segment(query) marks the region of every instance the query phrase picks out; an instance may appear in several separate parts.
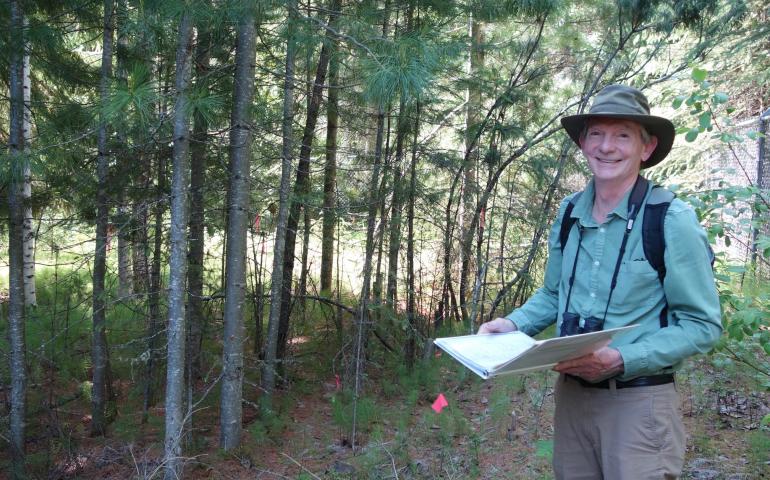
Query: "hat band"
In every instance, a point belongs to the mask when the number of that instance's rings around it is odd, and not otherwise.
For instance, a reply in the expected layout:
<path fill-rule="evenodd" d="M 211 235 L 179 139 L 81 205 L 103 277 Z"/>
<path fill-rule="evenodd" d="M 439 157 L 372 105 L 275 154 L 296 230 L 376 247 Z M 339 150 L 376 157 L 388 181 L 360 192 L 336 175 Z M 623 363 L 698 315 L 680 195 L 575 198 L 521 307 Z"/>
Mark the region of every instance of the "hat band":
<path fill-rule="evenodd" d="M 589 111 L 590 114 L 598 114 L 602 113 L 613 114 L 623 114 L 646 115 L 650 114 L 648 110 L 642 109 L 641 111 L 630 106 L 626 103 L 610 102 L 603 102 L 599 105 L 594 105 Z M 606 108 L 613 108 L 613 111 L 605 111 Z"/>

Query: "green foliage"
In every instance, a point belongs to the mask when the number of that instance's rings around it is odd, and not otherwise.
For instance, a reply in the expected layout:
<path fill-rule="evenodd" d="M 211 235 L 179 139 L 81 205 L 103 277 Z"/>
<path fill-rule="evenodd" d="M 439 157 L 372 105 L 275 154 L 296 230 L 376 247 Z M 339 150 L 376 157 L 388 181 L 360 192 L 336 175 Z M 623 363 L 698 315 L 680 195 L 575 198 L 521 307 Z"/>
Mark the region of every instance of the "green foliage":
<path fill-rule="evenodd" d="M 334 423 L 346 432 L 351 432 L 354 419 L 354 408 L 355 410 L 355 419 L 357 431 L 368 432 L 380 418 L 380 409 L 378 408 L 376 398 L 366 396 L 360 397 L 355 401 L 352 391 L 346 389 L 333 395 L 331 399 L 332 407 L 332 416 Z"/>
<path fill-rule="evenodd" d="M 713 243 L 720 241 L 727 247 L 731 246 L 733 238 L 755 238 L 755 248 L 754 259 L 746 263 L 729 259 L 725 254 L 717 255 L 716 277 L 723 313 L 723 323 L 727 336 L 719 343 L 719 348 L 727 351 L 749 365 L 760 375 L 765 377 L 766 386 L 770 389 L 770 364 L 766 356 L 758 353 L 770 354 L 770 325 L 766 322 L 770 315 L 770 290 L 762 272 L 770 259 L 770 237 L 765 227 L 770 221 L 770 195 L 752 185 L 740 186 L 720 181 L 716 188 L 702 191 L 691 200 L 700 220 L 706 223 L 708 238 Z M 730 125 L 732 112 L 729 94 L 718 90 L 708 79 L 708 72 L 704 69 L 696 67 L 691 70 L 692 89 L 677 96 L 671 105 L 676 109 L 685 106 L 689 108 L 686 118 L 692 123 L 679 129 L 682 133 L 686 132 L 685 139 L 689 142 L 695 141 L 701 133 L 712 132 L 710 140 L 727 146 L 731 152 L 731 144 L 743 141 L 747 137 L 756 139 L 756 134 L 741 135 L 723 130 L 723 125 Z"/>
<path fill-rule="evenodd" d="M 546 459 L 551 462 L 553 455 L 553 440 L 537 440 L 535 447 L 535 452 L 536 456 Z"/>
<path fill-rule="evenodd" d="M 770 432 L 766 427 L 749 433 L 748 438 L 748 442 L 749 446 L 748 451 L 749 463 L 753 468 L 756 478 L 763 478 L 770 473 Z"/>
<path fill-rule="evenodd" d="M 366 84 L 364 95 L 366 100 L 383 107 L 401 95 L 407 104 L 422 98 L 426 94 L 426 90 L 432 85 L 434 76 L 444 60 L 456 48 L 451 44 L 444 43 L 434 30 L 423 29 L 402 34 L 391 41 L 382 41 L 378 43 L 375 51 L 363 59 L 362 67 Z"/>

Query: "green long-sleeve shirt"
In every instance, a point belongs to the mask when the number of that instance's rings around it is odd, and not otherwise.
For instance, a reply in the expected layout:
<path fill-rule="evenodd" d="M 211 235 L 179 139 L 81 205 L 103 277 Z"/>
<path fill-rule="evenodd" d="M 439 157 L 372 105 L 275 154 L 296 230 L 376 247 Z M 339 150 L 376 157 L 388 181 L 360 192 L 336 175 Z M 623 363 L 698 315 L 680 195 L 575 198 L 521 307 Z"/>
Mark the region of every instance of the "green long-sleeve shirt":
<path fill-rule="evenodd" d="M 662 286 L 655 270 L 645 258 L 642 241 L 643 209 L 639 212 L 629 238 L 605 321 L 604 329 L 636 324 L 640 326 L 616 337 L 610 346 L 617 349 L 623 358 L 625 372 L 617 378 L 624 380 L 676 370 L 685 358 L 712 349 L 722 331 L 719 301 L 710 261 L 707 238 L 692 209 L 679 199 L 673 199 L 664 221 L 666 275 Z M 556 321 L 558 333 L 566 305 L 569 280 L 579 241 L 577 227 L 584 227 L 569 310 L 584 319 L 590 316 L 602 319 L 607 303 L 611 280 L 627 221 L 628 194 L 600 225 L 592 217 L 594 185 L 592 180 L 576 203 L 571 214 L 577 221 L 562 253 L 559 237 L 562 216 L 571 197 L 564 199 L 550 233 L 549 254 L 543 286 L 521 307 L 508 315 L 520 330 L 530 335 L 535 335 Z M 660 328 L 660 313 L 668 302 L 668 327 Z"/>

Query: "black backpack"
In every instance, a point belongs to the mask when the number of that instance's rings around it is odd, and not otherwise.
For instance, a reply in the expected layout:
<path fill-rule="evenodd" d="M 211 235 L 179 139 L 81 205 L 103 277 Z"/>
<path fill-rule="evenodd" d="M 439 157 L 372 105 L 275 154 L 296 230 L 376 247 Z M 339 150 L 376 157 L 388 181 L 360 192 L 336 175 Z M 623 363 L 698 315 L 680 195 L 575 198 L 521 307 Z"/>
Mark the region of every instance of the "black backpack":
<path fill-rule="evenodd" d="M 665 247 L 664 228 L 664 222 L 667 210 L 675 197 L 674 193 L 658 185 L 654 185 L 644 206 L 645 212 L 643 219 L 642 232 L 643 247 L 646 259 L 657 272 L 659 281 L 663 284 L 666 273 L 666 268 L 664 258 Z M 563 214 L 559 236 L 559 244 L 562 251 L 568 240 L 571 231 L 576 219 L 571 216 L 572 210 L 583 192 L 581 191 L 574 195 L 570 200 Z M 634 221 L 646 194 L 648 181 L 641 177 L 632 191 L 628 203 L 629 221 Z M 661 311 L 660 322 L 661 328 L 667 327 L 667 306 Z"/>

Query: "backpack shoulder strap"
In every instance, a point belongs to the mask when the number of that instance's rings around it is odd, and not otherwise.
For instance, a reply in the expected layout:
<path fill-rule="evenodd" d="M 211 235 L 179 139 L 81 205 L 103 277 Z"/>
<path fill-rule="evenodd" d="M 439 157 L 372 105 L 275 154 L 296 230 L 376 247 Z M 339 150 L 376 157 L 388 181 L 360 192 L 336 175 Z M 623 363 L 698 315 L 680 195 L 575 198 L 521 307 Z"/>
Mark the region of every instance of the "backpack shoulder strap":
<path fill-rule="evenodd" d="M 582 194 L 582 191 L 575 194 L 570 200 L 561 219 L 561 223 L 559 235 L 559 241 L 560 249 L 563 251 L 569 237 L 571 231 L 576 219 L 571 216 L 573 210 L 576 203 Z"/>
<path fill-rule="evenodd" d="M 650 264 L 657 271 L 659 282 L 663 283 L 666 273 L 666 268 L 664 258 L 665 248 L 664 225 L 666 213 L 675 196 L 673 192 L 662 187 L 654 185 L 646 203 L 643 222 L 642 239 L 645 256 Z M 659 320 L 660 328 L 668 327 L 668 306 L 667 302 L 660 314 Z"/>
<path fill-rule="evenodd" d="M 664 227 L 665 216 L 669 207 L 675 196 L 673 192 L 662 187 L 655 185 L 652 190 L 645 206 L 642 235 L 645 256 L 657 273 L 661 284 L 666 276 L 666 269 L 664 259 L 665 246 Z"/>

